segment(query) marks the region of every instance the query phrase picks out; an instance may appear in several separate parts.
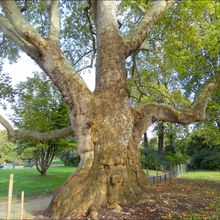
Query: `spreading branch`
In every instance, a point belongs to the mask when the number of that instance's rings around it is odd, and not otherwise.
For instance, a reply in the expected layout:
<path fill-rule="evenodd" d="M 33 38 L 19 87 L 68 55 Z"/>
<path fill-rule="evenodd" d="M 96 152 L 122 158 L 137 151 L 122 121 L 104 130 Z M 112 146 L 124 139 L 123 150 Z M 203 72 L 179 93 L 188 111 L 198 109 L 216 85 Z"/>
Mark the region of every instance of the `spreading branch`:
<path fill-rule="evenodd" d="M 21 48 L 21 49 L 27 53 L 32 57 L 37 57 L 38 53 L 34 47 L 28 42 L 18 33 L 16 31 L 14 28 L 5 16 L 1 15 L 0 16 L 0 31 L 2 31 L 3 32 L 5 37 L 12 41 Z"/>
<path fill-rule="evenodd" d="M 162 1 L 155 1 L 155 2 L 152 7 L 148 10 L 146 10 L 141 7 L 139 7 L 139 9 L 144 15 L 142 19 L 139 23 L 137 27 L 124 39 L 125 41 L 125 54 L 127 57 L 134 53 L 139 49 L 146 38 L 146 37 L 152 29 L 154 25 L 160 17 L 171 5 L 171 3 L 169 3 L 165 0 L 160 0 Z"/>
<path fill-rule="evenodd" d="M 13 26 L 15 32 L 16 30 L 17 34 L 19 34 L 21 38 L 28 42 L 36 48 L 41 49 L 41 50 L 45 47 L 46 43 L 45 39 L 43 39 L 39 33 L 27 22 L 26 21 L 24 17 L 21 13 L 16 4 L 15 1 L 10 1 L 0 0 L 0 2 L 6 17 L 12 26 Z"/>
<path fill-rule="evenodd" d="M 162 104 L 147 104 L 141 107 L 135 111 L 136 119 L 136 124 L 134 130 L 134 138 L 140 139 L 142 135 L 151 124 L 157 121 L 176 123 L 180 124 L 185 125 L 189 124 L 193 122 L 197 122 L 205 119 L 206 115 L 206 109 L 208 102 L 212 96 L 215 91 L 220 87 L 220 71 L 218 71 L 214 77 L 206 82 L 202 87 L 196 100 L 189 109 L 178 109 L 168 105 Z"/>
<path fill-rule="evenodd" d="M 77 101 L 83 99 L 84 99 L 91 95 L 91 93 L 88 88 L 88 87 L 82 79 L 76 72 L 66 59 L 60 49 L 57 45 L 59 34 L 59 15 L 58 11 L 59 1 L 51 1 L 47 0 L 45 3 L 47 10 L 51 11 L 50 15 L 51 23 L 50 27 L 49 36 L 55 40 L 45 39 L 32 27 L 21 13 L 16 4 L 15 1 L 10 1 L 0 0 L 0 3 L 3 9 L 4 15 L 5 16 L 1 15 L 0 20 L 0 30 L 11 40 L 23 50 L 31 57 L 35 60 L 38 65 L 42 68 L 59 89 L 71 108 L 73 107 L 74 103 L 82 103 Z M 75 92 L 69 92 L 73 90 Z"/>
<path fill-rule="evenodd" d="M 6 129 L 8 134 L 8 138 L 10 141 L 14 141 L 20 139 L 27 138 L 31 138 L 40 141 L 46 141 L 59 138 L 70 136 L 73 136 L 74 134 L 73 130 L 71 126 L 64 128 L 46 132 L 40 132 L 33 130 L 20 130 L 16 131 L 12 126 L 4 117 L 0 115 L 0 122 Z"/>

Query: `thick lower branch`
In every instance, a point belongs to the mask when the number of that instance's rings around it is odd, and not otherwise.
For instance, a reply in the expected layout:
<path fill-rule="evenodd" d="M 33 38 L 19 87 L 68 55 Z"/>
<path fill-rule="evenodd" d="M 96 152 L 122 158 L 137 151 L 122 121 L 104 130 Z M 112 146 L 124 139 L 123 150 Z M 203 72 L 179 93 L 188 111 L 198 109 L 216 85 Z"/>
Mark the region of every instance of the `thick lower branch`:
<path fill-rule="evenodd" d="M 46 141 L 63 137 L 71 136 L 75 134 L 74 133 L 73 130 L 71 126 L 64 128 L 51 131 L 47 132 L 40 132 L 33 130 L 27 130 L 15 131 L 13 127 L 11 125 L 5 118 L 0 115 L 0 122 L 6 129 L 8 133 L 8 136 L 9 140 L 13 141 L 18 139 L 27 138 L 31 138 L 40 141 Z"/>
<path fill-rule="evenodd" d="M 32 130 L 26 130 L 16 131 L 16 139 L 25 138 L 32 138 L 39 141 L 46 141 L 55 139 L 65 137 L 74 135 L 74 134 L 73 130 L 71 126 L 68 127 L 51 131 L 47 132 L 39 132 Z"/>

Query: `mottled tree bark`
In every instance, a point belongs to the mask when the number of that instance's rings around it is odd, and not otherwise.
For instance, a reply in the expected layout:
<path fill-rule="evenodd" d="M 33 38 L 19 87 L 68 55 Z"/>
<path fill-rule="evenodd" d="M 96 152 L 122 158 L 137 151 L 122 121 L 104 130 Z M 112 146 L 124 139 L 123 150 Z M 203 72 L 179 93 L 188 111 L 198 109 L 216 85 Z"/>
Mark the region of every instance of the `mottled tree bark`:
<path fill-rule="evenodd" d="M 96 23 L 98 40 L 97 45 L 98 48 L 96 82 L 96 89 L 94 95 L 86 109 L 82 120 L 81 115 L 73 113 L 72 117 L 74 122 L 77 126 L 76 134 L 78 142 L 78 152 L 81 158 L 80 166 L 75 175 L 70 178 L 55 197 L 52 202 L 48 210 L 50 216 L 57 218 L 64 218 L 68 216 L 75 216 L 79 213 L 84 213 L 89 210 L 89 214 L 94 216 L 99 207 L 106 205 L 116 211 L 120 211 L 120 203 L 138 199 L 146 193 L 147 185 L 147 180 L 140 165 L 138 144 L 133 140 L 133 130 L 135 122 L 134 114 L 129 102 L 129 94 L 127 90 L 124 65 L 125 59 L 122 36 L 119 34 L 114 1 L 97 1 L 96 9 L 97 11 L 97 18 Z M 73 192 L 73 186 L 77 187 Z"/>

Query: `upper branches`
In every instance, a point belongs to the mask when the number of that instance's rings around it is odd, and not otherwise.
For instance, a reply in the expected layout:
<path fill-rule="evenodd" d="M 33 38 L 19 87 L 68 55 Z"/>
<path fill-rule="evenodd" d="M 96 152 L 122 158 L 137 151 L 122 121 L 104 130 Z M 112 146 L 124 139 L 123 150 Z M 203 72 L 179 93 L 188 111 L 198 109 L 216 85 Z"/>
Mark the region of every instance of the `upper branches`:
<path fill-rule="evenodd" d="M 10 1 L 0 0 L 0 3 L 5 14 L 0 16 L 0 29 L 4 34 L 7 37 L 17 45 L 31 57 L 45 72 L 55 84 L 61 92 L 67 101 L 70 107 L 73 107 L 74 103 L 78 103 L 80 104 L 82 100 L 88 99 L 91 93 L 88 88 L 86 84 L 69 63 L 64 56 L 58 45 L 59 39 L 60 26 L 59 15 L 59 0 L 48 0 L 44 2 L 47 9 L 49 13 L 50 20 L 49 35 L 47 39 L 41 36 L 41 35 L 37 30 L 33 28 L 21 13 L 16 4 L 15 1 L 11 0 Z"/>
<path fill-rule="evenodd" d="M 9 140 L 14 141 L 18 139 L 27 138 L 31 138 L 40 141 L 46 141 L 63 137 L 71 136 L 75 134 L 74 133 L 73 130 L 71 126 L 64 128 L 51 131 L 47 132 L 40 132 L 32 130 L 27 130 L 15 131 L 13 127 L 11 125 L 5 118 L 0 115 L 0 123 L 6 128 L 8 135 Z"/>
<path fill-rule="evenodd" d="M 50 3 L 49 7 L 50 21 L 49 38 L 49 40 L 54 40 L 57 44 L 59 40 L 60 27 L 59 10 L 59 0 L 53 0 L 53 1 L 51 0 Z"/>
<path fill-rule="evenodd" d="M 146 38 L 147 34 L 152 30 L 152 28 L 157 21 L 164 12 L 170 7 L 171 3 L 169 3 L 165 0 L 160 0 L 162 1 L 156 1 L 150 9 L 146 11 L 146 10 L 141 7 L 139 7 L 139 8 L 144 15 L 142 19 L 138 25 L 133 32 L 128 35 L 125 39 L 125 53 L 126 57 L 128 57 L 139 49 Z"/>

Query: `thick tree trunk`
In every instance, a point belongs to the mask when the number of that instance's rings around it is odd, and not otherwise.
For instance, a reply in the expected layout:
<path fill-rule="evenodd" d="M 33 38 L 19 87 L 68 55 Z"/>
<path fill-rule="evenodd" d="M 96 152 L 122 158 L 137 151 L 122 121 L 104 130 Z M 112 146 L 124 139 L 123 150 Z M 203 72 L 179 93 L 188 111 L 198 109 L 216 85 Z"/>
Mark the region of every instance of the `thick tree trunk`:
<path fill-rule="evenodd" d="M 147 188 L 147 179 L 141 167 L 137 139 L 133 138 L 134 133 L 135 119 L 132 109 L 129 102 L 129 94 L 126 86 L 125 57 L 123 47 L 123 40 L 119 33 L 115 7 L 116 1 L 96 1 L 95 9 L 96 11 L 97 53 L 96 80 L 96 89 L 93 96 L 83 102 L 84 108 L 75 105 L 72 114 L 72 124 L 75 129 L 74 132 L 77 138 L 78 144 L 77 149 L 81 159 L 79 169 L 72 175 L 54 198 L 48 209 L 48 214 L 54 218 L 72 218 L 79 214 L 86 213 L 88 210 L 90 215 L 95 216 L 99 207 L 106 205 L 116 211 L 120 211 L 120 203 L 136 200 L 143 196 Z M 142 140 L 140 135 L 139 140 Z"/>
<path fill-rule="evenodd" d="M 93 215 L 97 211 L 100 206 L 106 205 L 116 211 L 120 211 L 120 203 L 137 200 L 141 198 L 147 191 L 147 179 L 140 165 L 139 150 L 133 140 L 133 130 L 134 118 L 127 98 L 112 97 L 111 94 L 100 93 L 94 102 L 94 106 L 92 114 L 92 119 L 88 120 L 86 124 L 78 124 L 81 128 L 77 129 L 77 134 L 79 146 L 79 154 L 83 159 L 78 170 L 70 177 L 54 198 L 48 210 L 48 214 L 54 218 L 61 218 L 74 217 L 78 214 L 86 213 L 88 211 Z M 90 145 L 90 151 L 83 151 L 81 144 Z"/>

